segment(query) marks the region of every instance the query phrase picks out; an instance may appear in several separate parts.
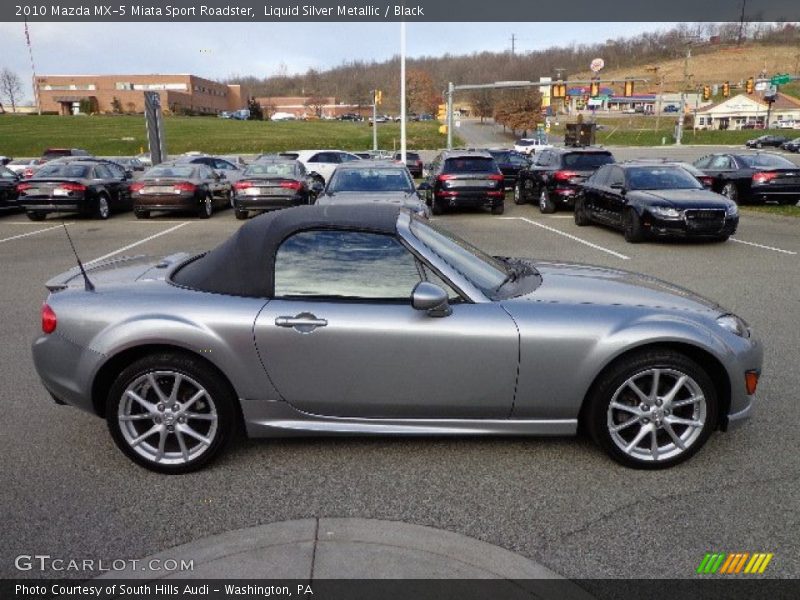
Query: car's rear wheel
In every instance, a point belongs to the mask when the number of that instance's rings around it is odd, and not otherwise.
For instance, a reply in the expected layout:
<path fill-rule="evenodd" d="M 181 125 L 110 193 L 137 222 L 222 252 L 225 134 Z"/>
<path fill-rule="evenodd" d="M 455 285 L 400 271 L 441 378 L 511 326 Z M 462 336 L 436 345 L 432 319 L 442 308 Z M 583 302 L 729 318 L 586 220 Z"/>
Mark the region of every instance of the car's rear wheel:
<path fill-rule="evenodd" d="M 733 183 L 729 182 L 721 189 L 721 194 L 733 201 L 736 202 L 738 201 L 738 190 L 737 186 Z"/>
<path fill-rule="evenodd" d="M 31 221 L 43 221 L 46 217 L 46 213 L 42 211 L 29 211 L 25 213 Z"/>
<path fill-rule="evenodd" d="M 101 193 L 98 197 L 95 209 L 95 217 L 99 219 L 104 220 L 108 219 L 110 215 L 110 209 L 108 197 Z"/>
<path fill-rule="evenodd" d="M 585 424 L 595 442 L 615 460 L 629 468 L 656 469 L 669 467 L 688 459 L 702 447 L 716 426 L 718 406 L 716 391 L 708 374 L 696 363 L 684 355 L 670 350 L 654 350 L 627 357 L 612 365 L 597 381 L 590 396 Z"/>
<path fill-rule="evenodd" d="M 554 204 L 546 187 L 542 187 L 539 198 L 539 204 L 540 212 L 544 214 L 551 214 L 556 212 L 556 205 Z"/>
<path fill-rule="evenodd" d="M 574 214 L 574 221 L 577 226 L 586 226 L 592 224 L 585 208 L 583 198 L 577 198 L 575 203 Z"/>
<path fill-rule="evenodd" d="M 106 418 L 112 437 L 120 449 L 135 462 L 153 471 L 170 474 L 185 473 L 201 467 L 217 455 L 232 434 L 235 426 L 236 414 L 232 395 L 227 386 L 207 365 L 192 357 L 173 353 L 161 353 L 140 359 L 122 371 L 112 386 L 107 399 Z"/>
<path fill-rule="evenodd" d="M 244 220 L 248 218 L 249 214 L 250 213 L 246 210 L 239 209 L 235 209 L 235 215 L 236 219 L 240 220 Z"/>
<path fill-rule="evenodd" d="M 211 196 L 209 193 L 204 199 L 200 207 L 198 212 L 198 216 L 203 219 L 207 219 L 211 217 L 213 213 L 213 201 Z"/>
<path fill-rule="evenodd" d="M 151 215 L 150 210 L 134 209 L 134 214 L 137 219 L 149 219 Z"/>
<path fill-rule="evenodd" d="M 502 204 L 495 206 L 494 205 L 491 209 L 491 214 L 494 215 L 500 215 L 504 214 L 504 206 L 505 205 Z"/>
<path fill-rule="evenodd" d="M 526 199 L 523 192 L 522 188 L 523 184 L 521 181 L 517 181 L 514 187 L 513 192 L 513 200 L 516 205 L 520 205 L 526 203 Z"/>
<path fill-rule="evenodd" d="M 638 243 L 644 240 L 644 232 L 640 217 L 634 209 L 628 209 L 625 214 L 624 235 L 625 240 L 630 243 Z"/>

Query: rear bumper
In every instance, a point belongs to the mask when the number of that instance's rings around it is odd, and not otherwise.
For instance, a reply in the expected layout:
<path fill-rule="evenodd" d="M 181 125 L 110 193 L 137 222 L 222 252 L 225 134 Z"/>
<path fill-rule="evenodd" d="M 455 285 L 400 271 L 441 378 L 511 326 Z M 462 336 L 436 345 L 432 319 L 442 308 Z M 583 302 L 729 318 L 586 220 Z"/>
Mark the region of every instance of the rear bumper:
<path fill-rule="evenodd" d="M 435 201 L 444 206 L 452 208 L 467 208 L 490 207 L 500 206 L 504 204 L 504 191 L 498 191 L 492 194 L 485 192 L 440 191 L 435 194 Z"/>
<path fill-rule="evenodd" d="M 48 335 L 42 335 L 33 342 L 32 351 L 34 365 L 43 385 L 58 404 L 68 404 L 89 412 L 96 414 L 91 398 L 91 384 L 93 376 L 104 357 L 100 354 L 77 345 L 56 332 Z"/>
<path fill-rule="evenodd" d="M 237 194 L 234 198 L 234 208 L 248 210 L 267 210 L 284 208 L 288 207 L 305 205 L 309 203 L 306 198 L 301 196 L 241 196 Z"/>
<path fill-rule="evenodd" d="M 193 195 L 189 196 L 173 195 L 154 195 L 140 196 L 136 195 L 134 199 L 134 209 L 147 210 L 178 211 L 193 210 L 200 207 L 200 201 Z"/>
<path fill-rule="evenodd" d="M 86 210 L 86 203 L 83 201 L 77 201 L 74 199 L 68 199 L 63 202 L 50 199 L 32 200 L 24 199 L 17 202 L 17 205 L 27 211 L 65 212 L 77 212 Z"/>

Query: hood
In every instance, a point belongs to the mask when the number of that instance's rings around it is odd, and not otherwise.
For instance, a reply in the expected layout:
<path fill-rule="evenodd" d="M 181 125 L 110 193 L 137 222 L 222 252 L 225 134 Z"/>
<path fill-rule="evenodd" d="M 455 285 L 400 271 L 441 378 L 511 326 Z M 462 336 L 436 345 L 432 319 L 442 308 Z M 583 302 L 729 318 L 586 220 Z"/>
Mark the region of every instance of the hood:
<path fill-rule="evenodd" d="M 164 280 L 173 269 L 191 255 L 184 253 L 179 253 L 162 258 L 141 255 L 132 257 L 125 256 L 96 263 L 85 264 L 84 268 L 90 280 L 96 287 L 129 283 L 148 280 Z M 85 284 L 78 266 L 52 278 L 44 284 L 50 292 L 56 292 L 69 288 L 83 288 Z"/>
<path fill-rule="evenodd" d="M 318 198 L 316 203 L 323 205 L 340 205 L 369 204 L 374 203 L 395 205 L 412 208 L 418 206 L 421 202 L 419 196 L 414 192 L 382 192 L 378 193 L 372 192 L 336 192 L 332 195 L 326 194 Z"/>
<path fill-rule="evenodd" d="M 694 208 L 709 208 L 724 209 L 734 203 L 720 194 L 704 189 L 670 189 L 668 190 L 653 190 L 649 191 L 639 190 L 629 192 L 629 197 L 637 197 L 646 202 L 650 202 L 679 209 Z"/>
<path fill-rule="evenodd" d="M 534 264 L 542 278 L 541 284 L 535 291 L 510 300 L 548 302 L 628 306 L 658 308 L 720 314 L 727 312 L 718 303 L 700 296 L 689 290 L 652 277 L 627 271 L 572 263 L 548 262 L 535 261 Z"/>

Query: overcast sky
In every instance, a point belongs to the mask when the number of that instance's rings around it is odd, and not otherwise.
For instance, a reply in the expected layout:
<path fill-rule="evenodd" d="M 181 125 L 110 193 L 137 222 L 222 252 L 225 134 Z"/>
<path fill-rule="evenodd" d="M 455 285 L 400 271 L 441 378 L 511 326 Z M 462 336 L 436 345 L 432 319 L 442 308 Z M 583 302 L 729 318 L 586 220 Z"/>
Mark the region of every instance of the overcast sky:
<path fill-rule="evenodd" d="M 29 23 L 37 74 L 92 74 L 189 73 L 214 79 L 240 74 L 263 76 L 276 74 L 283 64 L 290 74 L 305 72 L 310 67 L 322 70 L 350 60 L 383 60 L 399 53 L 399 23 Z M 407 25 L 407 50 L 409 56 L 461 54 L 484 51 L 506 51 L 510 49 L 512 33 L 517 36 L 517 52 L 575 43 L 592 43 L 670 27 L 670 23 L 416 23 Z M 23 23 L 0 23 L 0 68 L 9 67 L 27 82 L 32 79 Z M 33 96 L 30 86 L 26 86 L 27 97 Z"/>

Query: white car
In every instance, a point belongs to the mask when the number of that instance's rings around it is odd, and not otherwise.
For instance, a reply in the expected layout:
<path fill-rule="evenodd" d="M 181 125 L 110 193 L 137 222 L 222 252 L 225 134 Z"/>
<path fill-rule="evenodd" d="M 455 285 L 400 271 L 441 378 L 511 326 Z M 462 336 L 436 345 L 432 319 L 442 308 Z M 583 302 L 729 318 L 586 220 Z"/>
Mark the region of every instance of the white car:
<path fill-rule="evenodd" d="M 39 159 L 15 159 L 5 165 L 7 169 L 19 174 L 24 178 L 30 178 L 46 161 Z"/>
<path fill-rule="evenodd" d="M 553 148 L 553 145 L 548 142 L 547 140 L 538 138 L 521 138 L 515 142 L 514 149 L 517 152 L 528 155 L 534 155 L 542 150 Z"/>
<path fill-rule="evenodd" d="M 800 122 L 792 119 L 788 119 L 786 120 L 780 120 L 775 122 L 774 126 L 779 129 L 796 129 L 800 128 Z"/>
<path fill-rule="evenodd" d="M 310 175 L 316 175 L 324 185 L 330 177 L 337 166 L 342 163 L 362 160 L 357 155 L 339 150 L 300 150 L 279 153 L 281 157 L 297 160 L 303 164 Z"/>
<path fill-rule="evenodd" d="M 283 112 L 275 112 L 270 118 L 271 121 L 280 121 L 295 120 L 298 118 L 293 113 Z"/>

